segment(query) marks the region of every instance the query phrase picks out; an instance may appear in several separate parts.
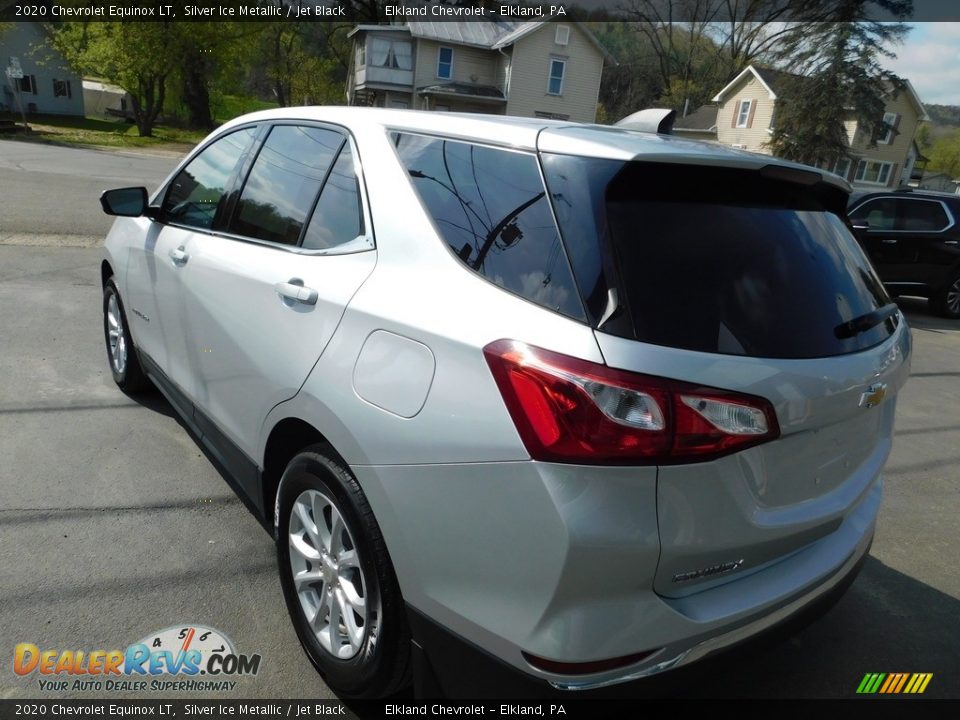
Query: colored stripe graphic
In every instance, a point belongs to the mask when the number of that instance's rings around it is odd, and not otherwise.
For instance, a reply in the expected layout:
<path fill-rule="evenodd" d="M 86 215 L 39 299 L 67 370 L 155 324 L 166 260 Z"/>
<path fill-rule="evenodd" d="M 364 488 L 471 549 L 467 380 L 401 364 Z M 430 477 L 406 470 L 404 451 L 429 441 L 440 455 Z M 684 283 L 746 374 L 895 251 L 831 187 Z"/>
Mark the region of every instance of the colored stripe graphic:
<path fill-rule="evenodd" d="M 932 679 L 932 673 L 866 673 L 857 688 L 856 694 L 923 694 Z"/>

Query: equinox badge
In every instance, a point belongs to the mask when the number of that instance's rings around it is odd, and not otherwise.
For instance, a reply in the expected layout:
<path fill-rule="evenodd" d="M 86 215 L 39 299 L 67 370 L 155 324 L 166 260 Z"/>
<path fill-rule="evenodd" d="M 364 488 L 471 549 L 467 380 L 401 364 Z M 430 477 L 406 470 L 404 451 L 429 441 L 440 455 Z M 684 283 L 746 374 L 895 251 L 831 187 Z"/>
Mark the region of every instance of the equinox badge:
<path fill-rule="evenodd" d="M 887 385 L 884 383 L 876 383 L 868 388 L 860 397 L 859 406 L 865 408 L 870 408 L 880 404 L 883 400 L 886 394 Z"/>

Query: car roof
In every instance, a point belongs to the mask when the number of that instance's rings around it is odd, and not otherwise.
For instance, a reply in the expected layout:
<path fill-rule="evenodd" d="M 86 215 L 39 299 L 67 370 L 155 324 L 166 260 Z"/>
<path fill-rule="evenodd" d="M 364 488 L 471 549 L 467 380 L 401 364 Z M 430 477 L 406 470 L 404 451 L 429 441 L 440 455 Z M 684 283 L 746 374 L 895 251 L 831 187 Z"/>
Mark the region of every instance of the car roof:
<path fill-rule="evenodd" d="M 352 129 L 361 126 L 437 135 L 487 144 L 508 146 L 516 149 L 622 160 L 637 160 L 758 169 L 772 165 L 819 175 L 823 180 L 848 192 L 851 188 L 843 178 L 816 169 L 765 155 L 726 147 L 719 144 L 610 126 L 549 119 L 479 114 L 341 106 L 305 106 L 266 110 L 239 117 L 226 124 L 224 128 L 250 121 L 303 120 L 340 124 Z"/>

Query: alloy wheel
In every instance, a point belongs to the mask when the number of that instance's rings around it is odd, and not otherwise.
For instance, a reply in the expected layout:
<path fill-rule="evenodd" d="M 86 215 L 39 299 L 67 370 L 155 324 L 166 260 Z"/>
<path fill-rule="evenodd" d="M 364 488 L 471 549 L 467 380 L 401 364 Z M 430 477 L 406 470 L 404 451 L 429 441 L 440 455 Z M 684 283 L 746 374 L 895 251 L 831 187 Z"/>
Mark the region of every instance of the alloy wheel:
<path fill-rule="evenodd" d="M 321 646 L 339 660 L 349 660 L 358 654 L 369 635 L 375 642 L 380 614 L 378 603 L 371 598 L 353 537 L 335 503 L 319 490 L 306 490 L 297 497 L 290 514 L 288 533 L 289 555 L 295 590 L 306 620 Z"/>

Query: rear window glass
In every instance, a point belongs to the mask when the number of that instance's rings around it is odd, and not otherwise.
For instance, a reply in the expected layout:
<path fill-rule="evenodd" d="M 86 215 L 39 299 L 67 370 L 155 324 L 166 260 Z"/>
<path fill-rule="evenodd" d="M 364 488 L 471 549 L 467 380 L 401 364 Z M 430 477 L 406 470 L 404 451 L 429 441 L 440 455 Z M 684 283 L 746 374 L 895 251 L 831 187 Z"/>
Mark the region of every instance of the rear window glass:
<path fill-rule="evenodd" d="M 621 290 L 627 301 L 635 339 L 654 344 L 713 353 L 774 358 L 824 357 L 858 351 L 884 341 L 895 327 L 890 320 L 851 338 L 837 338 L 836 327 L 891 302 L 871 266 L 843 221 L 822 206 L 813 190 L 751 171 L 645 163 L 629 163 L 607 184 L 604 224 L 609 235 L 609 251 L 615 256 Z"/>
<path fill-rule="evenodd" d="M 439 138 L 397 133 L 393 137 L 399 157 L 440 235 L 464 265 L 501 287 L 528 300 L 578 320 L 584 319 L 584 310 L 551 210 L 535 155 Z"/>

